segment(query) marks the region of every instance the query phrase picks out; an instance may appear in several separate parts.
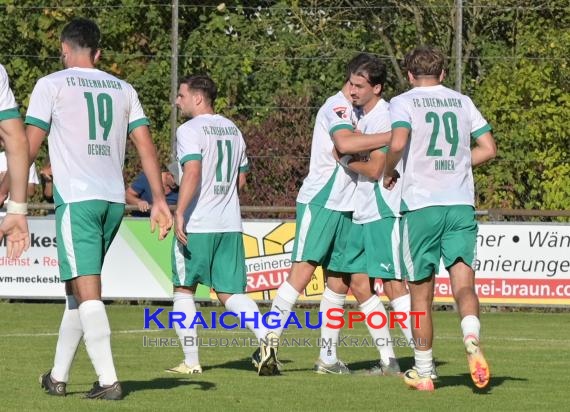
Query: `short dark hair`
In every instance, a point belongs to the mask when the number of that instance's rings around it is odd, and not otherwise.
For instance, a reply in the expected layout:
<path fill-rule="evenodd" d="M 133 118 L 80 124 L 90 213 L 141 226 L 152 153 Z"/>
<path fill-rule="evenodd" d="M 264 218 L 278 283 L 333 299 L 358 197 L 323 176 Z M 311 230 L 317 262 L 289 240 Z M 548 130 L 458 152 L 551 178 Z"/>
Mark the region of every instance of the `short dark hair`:
<path fill-rule="evenodd" d="M 383 88 L 387 78 L 387 72 L 385 64 L 378 58 L 373 56 L 369 61 L 364 62 L 358 66 L 354 68 L 351 74 L 361 76 L 365 78 L 371 86 L 379 85 Z"/>
<path fill-rule="evenodd" d="M 423 76 L 428 76 L 439 77 L 444 69 L 446 64 L 446 59 L 443 53 L 435 47 L 425 45 L 416 48 L 405 55 L 404 62 L 405 69 L 411 73 L 414 77 Z"/>
<path fill-rule="evenodd" d="M 373 56 L 367 53 L 359 53 L 350 60 L 346 68 L 345 81 L 346 82 L 350 81 L 350 77 L 358 67 L 367 62 L 370 61 Z"/>
<path fill-rule="evenodd" d="M 91 49 L 90 50 L 93 57 L 98 50 L 101 36 L 100 30 L 96 23 L 88 19 L 82 18 L 76 18 L 67 24 L 62 31 L 60 38 L 61 42 L 67 43 L 74 47 Z"/>
<path fill-rule="evenodd" d="M 212 107 L 217 97 L 217 88 L 215 83 L 209 76 L 205 75 L 193 75 L 184 77 L 180 80 L 180 84 L 186 84 L 189 90 L 200 91 L 208 101 Z"/>
<path fill-rule="evenodd" d="M 387 70 L 385 64 L 380 59 L 373 55 L 366 53 L 360 53 L 353 58 L 349 63 L 347 67 L 347 82 L 352 74 L 364 77 L 372 86 L 381 85 L 383 88 L 387 78 Z"/>

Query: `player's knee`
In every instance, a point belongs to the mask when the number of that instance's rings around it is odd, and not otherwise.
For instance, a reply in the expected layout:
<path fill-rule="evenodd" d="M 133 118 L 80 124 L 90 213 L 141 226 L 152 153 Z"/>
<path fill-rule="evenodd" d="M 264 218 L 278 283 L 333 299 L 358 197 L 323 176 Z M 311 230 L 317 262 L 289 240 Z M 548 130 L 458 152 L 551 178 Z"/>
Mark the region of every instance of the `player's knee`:
<path fill-rule="evenodd" d="M 393 281 L 392 284 L 392 288 L 394 292 L 395 298 L 407 295 L 409 292 L 404 282 L 400 281 Z"/>
<path fill-rule="evenodd" d="M 456 302 L 460 303 L 461 301 L 468 300 L 477 299 L 477 296 L 473 287 L 471 286 L 462 286 L 454 289 L 453 292 L 454 298 Z"/>
<path fill-rule="evenodd" d="M 367 300 L 372 294 L 368 280 L 353 280 L 350 285 L 351 290 L 357 301 L 361 303 Z"/>
<path fill-rule="evenodd" d="M 422 294 L 414 293 L 411 298 L 411 311 L 427 311 L 431 310 L 431 308 L 433 301 L 433 295 L 429 293 Z"/>
<path fill-rule="evenodd" d="M 327 288 L 334 292 L 338 294 L 346 294 L 348 291 L 349 287 L 344 281 L 342 277 L 335 277 L 329 276 L 327 279 Z"/>
<path fill-rule="evenodd" d="M 297 289 L 304 289 L 310 282 L 315 269 L 315 267 L 308 262 L 295 262 L 292 267 L 291 272 L 287 280 L 291 285 Z"/>
<path fill-rule="evenodd" d="M 409 292 L 404 282 L 395 280 L 391 280 L 389 281 L 385 281 L 383 287 L 384 285 L 384 291 L 390 300 L 394 300 L 402 296 L 409 294 Z"/>

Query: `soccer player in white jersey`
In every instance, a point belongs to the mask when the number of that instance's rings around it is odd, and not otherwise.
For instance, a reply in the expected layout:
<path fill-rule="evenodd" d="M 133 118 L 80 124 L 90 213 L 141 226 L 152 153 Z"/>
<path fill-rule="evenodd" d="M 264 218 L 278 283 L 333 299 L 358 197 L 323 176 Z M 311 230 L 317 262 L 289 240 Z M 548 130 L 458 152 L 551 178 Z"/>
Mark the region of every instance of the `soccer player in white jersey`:
<path fill-rule="evenodd" d="M 5 189 L 0 197 L 0 204 L 6 200 L 9 190 L 11 198 L 7 205 L 7 214 L 0 224 L 0 238 L 6 236 L 7 242 L 7 257 L 16 258 L 29 247 L 29 238 L 28 227 L 26 218 L 27 208 L 28 156 L 28 145 L 19 111 L 13 94 L 9 86 L 9 79 L 4 67 L 0 64 L 0 137 L 5 147 L 8 167 L 11 172 L 11 179 L 5 179 Z"/>
<path fill-rule="evenodd" d="M 327 277 L 327 286 L 322 297 L 320 311 L 325 312 L 330 309 L 343 307 L 346 296 L 346 282 L 343 277 L 342 256 L 351 222 L 353 207 L 353 196 L 356 185 L 356 175 L 340 165 L 333 156 L 332 150 L 335 146 L 341 153 L 357 153 L 384 146 L 389 140 L 390 133 L 363 135 L 355 130 L 352 113 L 352 104 L 349 93 L 348 68 L 345 83 L 341 91 L 328 99 L 318 112 L 313 133 L 309 174 L 305 179 L 297 197 L 296 222 L 296 233 L 292 255 L 293 262 L 290 274 L 286 281 L 279 287 L 271 309 L 280 323 L 279 327 L 270 332 L 266 341 L 261 343 L 262 368 L 277 372 L 277 352 L 279 339 L 288 316 L 300 293 L 306 288 L 317 266 L 322 265 Z M 348 373 L 346 366 L 337 358 L 322 362 L 317 360 L 316 371 L 320 373 Z M 349 69 L 362 56 L 358 56 L 348 65 Z M 324 347 L 320 357 L 326 356 L 327 351 Z"/>
<path fill-rule="evenodd" d="M 143 169 L 151 184 L 153 195 L 153 207 L 150 218 L 152 230 L 159 224 L 159 238 L 163 240 L 172 224 L 172 217 L 164 198 L 157 155 L 148 128 L 149 121 L 145 116 L 135 91 L 131 85 L 94 67 L 101 53 L 99 49 L 100 31 L 94 22 L 84 19 L 75 19 L 65 26 L 61 35 L 63 70 L 41 78 L 34 87 L 26 116 L 27 134 L 30 144 L 30 159 L 34 160 L 45 137 L 49 134 L 49 155 L 53 172 L 57 244 L 60 275 L 66 286 L 67 302 L 60 329 L 53 368 L 41 377 L 41 385 L 49 394 L 64 396 L 74 354 L 82 337 L 98 378 L 86 397 L 92 399 L 122 400 L 122 388 L 117 378 L 111 350 L 109 321 L 101 297 L 101 271 L 106 253 L 119 228 L 124 211 L 125 193 L 122 171 L 127 135 L 131 138 L 139 153 Z"/>
<path fill-rule="evenodd" d="M 186 374 L 201 373 L 202 369 L 199 363 L 196 328 L 187 328 L 196 316 L 194 295 L 198 282 L 214 289 L 218 298 L 228 311 L 238 314 L 258 339 L 264 338 L 267 332 L 263 327 L 257 304 L 245 293 L 247 280 L 238 190 L 244 187 L 249 167 L 244 140 L 240 131 L 232 121 L 214 112 L 213 106 L 217 95 L 216 85 L 209 76 L 197 75 L 184 78 L 180 82 L 177 104 L 183 116 L 192 117 L 177 129 L 177 154 L 182 173 L 175 219 L 176 237 L 173 241 L 172 261 L 174 294 L 173 311 L 185 313 L 185 327 L 175 322 L 176 332 L 183 344 L 184 360 L 181 364 L 166 371 Z M 256 317 L 260 320 L 257 324 L 251 319 Z"/>
<path fill-rule="evenodd" d="M 384 187 L 394 190 L 397 185 L 402 185 L 401 218 L 401 271 L 408 281 L 413 311 L 425 311 L 428 315 L 421 318 L 420 328 L 413 330 L 413 338 L 427 341 L 427 345 L 415 347 L 415 366 L 404 374 L 407 385 L 420 390 L 434 391 L 434 386 L 431 378 L 433 333 L 431 313 L 435 278 L 441 259 L 449 272 L 452 290 L 458 308 L 471 377 L 477 388 L 485 388 L 490 382 L 489 368 L 479 345 L 480 322 L 478 297 L 475 292 L 473 264 L 475 257 L 477 226 L 474 209 L 474 188 L 472 168 L 495 157 L 496 147 L 490 127 L 475 106 L 470 98 L 443 86 L 445 57 L 436 49 L 424 46 L 415 49 L 406 55 L 405 64 L 412 89 L 392 99 L 390 109 L 393 132 L 384 173 Z M 396 166 L 404 156 L 404 170 L 402 175 L 396 172 Z M 471 138 L 475 139 L 475 147 L 471 150 Z"/>
<path fill-rule="evenodd" d="M 361 156 L 344 155 L 340 160 L 341 164 L 358 174 L 358 180 L 354 198 L 353 224 L 350 228 L 347 243 L 343 255 L 343 266 L 351 275 L 350 288 L 360 305 L 360 310 L 367 315 L 375 312 L 386 313 L 383 303 L 374 292 L 372 279 L 383 278 L 386 293 L 390 299 L 395 310 L 409 312 L 409 295 L 405 286 L 401 280 L 397 253 L 399 245 L 398 220 L 399 193 L 387 191 L 378 184 L 384 165 L 386 146 L 382 148 L 371 151 L 365 160 L 360 160 Z M 353 104 L 360 108 L 362 115 L 358 118 L 357 128 L 365 134 L 391 132 L 389 105 L 381 96 L 387 75 L 385 65 L 376 57 L 367 54 L 368 59 L 362 60 L 358 66 L 353 67 L 350 77 L 350 93 Z M 368 328 L 380 354 L 379 364 L 368 373 L 387 375 L 400 375 L 400 370 L 392 345 L 387 343 L 392 339 L 387 325 L 380 329 Z M 403 328 L 403 332 L 410 341 L 411 330 Z"/>

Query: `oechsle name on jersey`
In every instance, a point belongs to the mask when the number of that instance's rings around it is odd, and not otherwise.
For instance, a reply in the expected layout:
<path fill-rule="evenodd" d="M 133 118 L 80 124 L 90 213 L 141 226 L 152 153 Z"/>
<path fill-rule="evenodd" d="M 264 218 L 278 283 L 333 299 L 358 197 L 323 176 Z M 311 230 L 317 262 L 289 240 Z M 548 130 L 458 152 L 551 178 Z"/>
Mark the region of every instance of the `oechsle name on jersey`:
<path fill-rule="evenodd" d="M 295 327 L 299 329 L 320 329 L 324 320 L 326 327 L 333 329 L 341 329 L 348 323 L 348 329 L 353 329 L 355 324 L 364 322 L 372 328 L 380 329 L 386 326 L 393 330 L 398 323 L 400 328 L 407 329 L 405 323 L 409 316 L 415 328 L 420 328 L 420 319 L 427 313 L 418 311 L 403 312 L 393 311 L 387 315 L 381 312 L 372 312 L 367 315 L 360 311 L 346 311 L 342 309 L 329 309 L 326 313 L 318 312 L 318 319 L 311 322 L 311 311 L 301 312 L 301 321 L 296 312 L 289 312 L 283 324 L 281 316 L 278 312 L 268 312 L 262 315 L 257 312 L 249 318 L 243 311 L 239 314 L 230 311 L 221 313 L 213 312 L 203 315 L 199 310 L 192 319 L 188 319 L 184 312 L 168 311 L 168 320 L 165 325 L 157 318 L 165 309 L 157 309 L 153 312 L 148 308 L 144 308 L 144 329 L 150 329 L 152 322 L 159 329 L 174 329 L 177 323 L 180 328 L 191 329 L 200 326 L 204 329 L 247 329 L 246 322 L 253 322 L 256 329 L 263 325 L 266 329 L 289 328 Z M 347 314 L 348 321 L 343 318 Z M 209 323 L 205 318 L 209 316 Z"/>
<path fill-rule="evenodd" d="M 110 146 L 106 145 L 98 144 L 88 144 L 88 154 L 90 155 L 103 156 L 111 156 L 111 150 Z"/>

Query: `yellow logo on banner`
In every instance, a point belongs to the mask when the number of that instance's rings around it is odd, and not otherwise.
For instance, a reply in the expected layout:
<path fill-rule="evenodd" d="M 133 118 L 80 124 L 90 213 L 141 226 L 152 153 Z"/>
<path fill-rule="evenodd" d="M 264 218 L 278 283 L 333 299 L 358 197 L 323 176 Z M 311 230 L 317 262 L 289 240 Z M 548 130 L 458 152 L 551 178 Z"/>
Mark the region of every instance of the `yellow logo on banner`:
<path fill-rule="evenodd" d="M 281 224 L 263 236 L 262 240 L 263 244 L 264 254 L 260 255 L 258 239 L 253 236 L 243 233 L 246 258 L 250 258 L 274 255 L 286 253 L 285 246 L 295 239 L 295 222 L 286 222 Z M 314 299 L 315 296 L 320 296 L 324 291 L 325 282 L 322 268 L 318 267 L 313 275 L 309 284 L 305 290 L 305 297 Z M 248 293 L 253 299 L 266 300 L 273 299 L 276 293 L 276 289 L 269 291 Z"/>
<path fill-rule="evenodd" d="M 324 292 L 325 286 L 323 269 L 319 265 L 311 277 L 311 280 L 305 290 L 305 296 L 309 297 L 322 295 Z"/>

